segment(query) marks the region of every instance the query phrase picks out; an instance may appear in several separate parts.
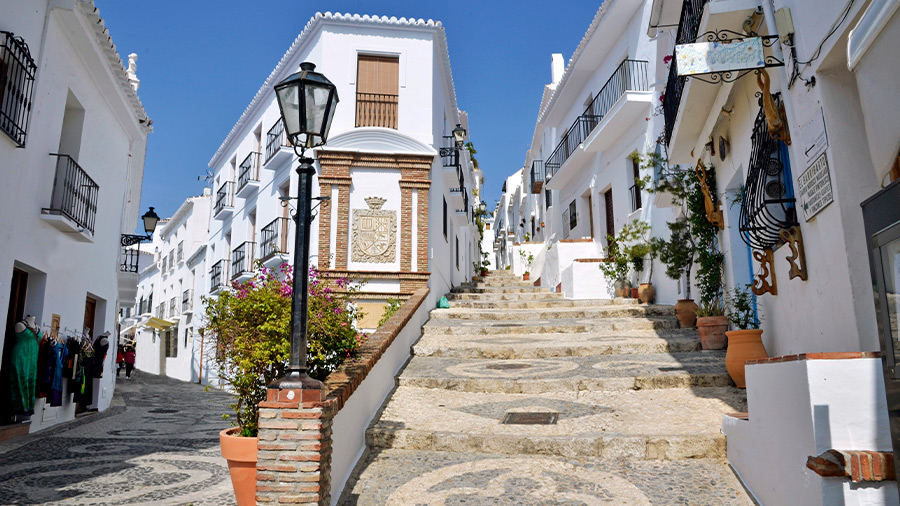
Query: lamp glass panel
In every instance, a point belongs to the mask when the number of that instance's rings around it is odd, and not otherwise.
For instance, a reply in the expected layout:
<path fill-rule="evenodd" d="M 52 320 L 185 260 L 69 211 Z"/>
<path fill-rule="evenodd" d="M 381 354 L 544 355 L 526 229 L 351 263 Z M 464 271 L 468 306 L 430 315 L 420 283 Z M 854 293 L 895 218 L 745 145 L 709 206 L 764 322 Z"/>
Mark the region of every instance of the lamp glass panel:
<path fill-rule="evenodd" d="M 289 138 L 292 139 L 301 131 L 300 118 L 298 88 L 296 85 L 290 85 L 277 90 L 277 95 L 284 121 L 284 126 Z"/>
<path fill-rule="evenodd" d="M 306 120 L 305 131 L 308 133 L 321 135 L 325 125 L 325 114 L 331 89 L 323 87 L 308 84 L 305 88 L 306 100 Z"/>

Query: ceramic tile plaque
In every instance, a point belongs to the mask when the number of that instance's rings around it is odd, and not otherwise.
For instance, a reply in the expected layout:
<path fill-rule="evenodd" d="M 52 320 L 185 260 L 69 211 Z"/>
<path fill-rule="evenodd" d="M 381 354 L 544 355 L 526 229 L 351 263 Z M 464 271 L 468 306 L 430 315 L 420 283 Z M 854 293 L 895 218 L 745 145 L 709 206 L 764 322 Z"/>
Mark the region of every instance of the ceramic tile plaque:
<path fill-rule="evenodd" d="M 706 42 L 677 45 L 675 49 L 675 57 L 679 76 L 683 76 L 743 70 L 765 67 L 762 39 L 758 37 L 753 37 L 741 40 L 734 40 L 730 42 Z"/>
<path fill-rule="evenodd" d="M 799 203 L 803 211 L 804 217 L 807 222 L 834 200 L 826 154 L 822 153 L 810 167 L 799 176 L 798 183 Z"/>

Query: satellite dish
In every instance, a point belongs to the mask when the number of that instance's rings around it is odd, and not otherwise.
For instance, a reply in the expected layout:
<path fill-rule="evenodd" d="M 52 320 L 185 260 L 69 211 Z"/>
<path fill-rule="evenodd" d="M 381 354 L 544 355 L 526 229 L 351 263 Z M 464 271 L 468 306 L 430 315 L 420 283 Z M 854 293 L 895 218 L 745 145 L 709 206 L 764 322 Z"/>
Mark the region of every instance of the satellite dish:
<path fill-rule="evenodd" d="M 727 156 L 728 152 L 729 144 L 727 140 L 721 135 L 719 138 L 719 154 L 720 160 L 724 161 Z"/>

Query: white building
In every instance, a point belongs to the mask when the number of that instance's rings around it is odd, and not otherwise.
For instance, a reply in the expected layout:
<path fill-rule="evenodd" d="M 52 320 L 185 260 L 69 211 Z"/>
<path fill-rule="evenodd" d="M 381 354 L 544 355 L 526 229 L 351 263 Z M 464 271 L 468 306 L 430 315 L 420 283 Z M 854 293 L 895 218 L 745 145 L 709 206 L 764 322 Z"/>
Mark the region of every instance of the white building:
<path fill-rule="evenodd" d="M 715 170 L 725 225 L 718 238 L 725 260 L 725 283 L 730 287 L 754 283 L 764 345 L 770 357 L 788 357 L 747 367 L 748 420 L 724 416 L 723 429 L 728 438 L 728 458 L 751 492 L 764 504 L 899 504 L 896 480 L 855 484 L 844 478 L 820 476 L 802 464 L 830 449 L 892 452 L 882 361 L 859 353 L 880 350 L 866 233 L 860 204 L 900 175 L 897 165 L 900 146 L 900 125 L 897 50 L 900 45 L 900 2 L 883 0 L 853 2 L 781 0 L 741 1 L 653 1 L 657 17 L 650 25 L 677 26 L 678 45 L 706 41 L 709 33 L 737 42 L 765 44 L 766 72 L 738 65 L 732 73 L 678 77 L 676 54 L 667 83 L 664 108 L 669 161 L 691 166 L 700 161 Z M 892 376 L 896 364 L 885 363 L 885 376 Z M 897 327 L 886 331 L 896 347 Z"/>
<path fill-rule="evenodd" d="M 7 218 L 0 222 L 0 280 L 0 304 L 7 309 L 0 317 L 4 324 L 0 377 L 7 377 L 14 338 L 13 325 L 27 314 L 34 315 L 37 322 L 63 339 L 87 332 L 92 339 L 107 331 L 115 335 L 118 307 L 134 304 L 136 274 L 121 271 L 120 235 L 133 232 L 138 222 L 140 194 L 150 122 L 137 96 L 134 67 L 128 74 L 93 1 L 85 0 L 65 2 L 0 0 L 0 167 L 6 179 L 0 190 L 0 213 Z M 64 381 L 61 406 L 51 406 L 41 398 L 36 401 L 30 427 L 31 432 L 75 417 L 76 407 L 68 382 Z M 113 395 L 115 339 L 111 339 L 102 378 L 91 383 L 93 400 L 80 406 L 106 410 Z M 1 410 L 9 410 L 6 385 L 2 385 Z"/>
<path fill-rule="evenodd" d="M 534 256 L 530 277 L 541 285 L 558 289 L 568 298 L 611 298 L 611 284 L 605 280 L 596 262 L 606 257 L 607 235 L 616 235 L 624 225 L 638 219 L 650 224 L 655 235 L 666 233 L 671 211 L 653 205 L 653 196 L 637 187 L 635 179 L 650 175 L 632 156 L 657 152 L 663 119 L 654 111 L 660 100 L 666 69 L 662 58 L 672 47 L 667 31 L 651 39 L 645 29 L 653 13 L 652 2 L 604 1 L 566 66 L 560 53 L 551 57 L 551 81 L 544 89 L 533 136 L 523 167 L 507 180 L 501 205 L 507 234 L 506 259 L 518 275 L 524 272 L 519 250 Z M 679 297 L 680 285 L 662 275 L 662 270 L 657 264 L 653 281 L 659 302 L 673 303 Z M 648 268 L 640 279 L 632 278 L 632 283 L 647 282 Z"/>
<path fill-rule="evenodd" d="M 451 72 L 445 34 L 440 22 L 326 13 L 314 16 L 281 59 L 208 164 L 214 172 L 214 203 L 207 250 L 208 284 L 203 290 L 210 294 L 251 276 L 255 259 L 270 267 L 292 259 L 294 240 L 290 209 L 297 201 L 282 201 L 297 192 L 296 154 L 286 143 L 273 86 L 298 70 L 300 62 L 309 61 L 336 85 L 340 99 L 326 146 L 314 150 L 317 174 L 313 182 L 313 198 L 330 197 L 312 202 L 319 207 L 312 229 L 310 259 L 326 277 L 349 277 L 366 281 L 359 305 L 367 315 L 361 327 L 375 327 L 388 298 L 405 298 L 418 288 L 428 286 L 434 299 L 475 275 L 473 264 L 480 260 L 477 229 L 473 223 L 474 191 L 480 188 L 480 173 L 474 170 L 468 150 L 449 149 L 449 156 L 440 157 L 441 148 L 452 148 L 451 131 L 459 124 L 468 129 L 466 115 L 458 110 Z M 369 231 L 379 235 L 375 245 L 361 239 Z M 365 230 L 369 223 L 383 224 L 379 231 Z"/>
<path fill-rule="evenodd" d="M 122 340 L 136 342 L 136 370 L 168 376 L 179 380 L 197 382 L 201 376 L 208 378 L 207 370 L 202 368 L 200 335 L 198 331 L 202 324 L 203 307 L 201 297 L 206 293 L 205 272 L 205 252 L 212 206 L 212 197 L 209 189 L 205 189 L 204 194 L 187 198 L 170 219 L 160 221 L 151 246 L 154 252 L 153 263 L 141 271 L 135 313 L 122 326 Z"/>

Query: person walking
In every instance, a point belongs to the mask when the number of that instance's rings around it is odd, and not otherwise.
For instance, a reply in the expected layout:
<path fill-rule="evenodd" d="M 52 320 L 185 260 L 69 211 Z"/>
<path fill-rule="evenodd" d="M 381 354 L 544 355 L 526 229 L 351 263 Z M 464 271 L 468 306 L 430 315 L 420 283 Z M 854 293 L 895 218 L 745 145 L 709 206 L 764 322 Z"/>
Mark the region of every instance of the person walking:
<path fill-rule="evenodd" d="M 126 345 L 124 356 L 126 379 L 131 379 L 132 372 L 134 368 L 135 360 L 135 348 L 133 344 L 128 344 L 130 345 Z"/>
<path fill-rule="evenodd" d="M 118 378 L 121 372 L 125 367 L 125 358 L 124 347 L 120 343 L 117 347 L 116 362 L 117 366 L 116 373 L 116 377 Z"/>

